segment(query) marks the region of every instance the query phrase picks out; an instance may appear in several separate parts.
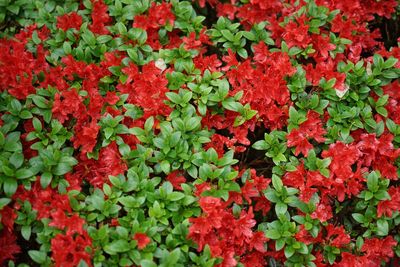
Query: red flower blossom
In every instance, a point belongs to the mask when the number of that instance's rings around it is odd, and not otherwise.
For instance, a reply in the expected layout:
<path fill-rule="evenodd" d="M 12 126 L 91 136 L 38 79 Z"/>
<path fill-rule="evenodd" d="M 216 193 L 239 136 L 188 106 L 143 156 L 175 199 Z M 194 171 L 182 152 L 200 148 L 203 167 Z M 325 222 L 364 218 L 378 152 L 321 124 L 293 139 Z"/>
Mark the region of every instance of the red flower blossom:
<path fill-rule="evenodd" d="M 117 146 L 115 142 L 113 142 L 106 147 L 101 148 L 99 154 L 99 160 L 88 159 L 85 154 L 81 154 L 80 156 L 78 165 L 74 168 L 75 173 L 85 179 L 91 184 L 96 187 L 102 188 L 103 184 L 109 182 L 109 175 L 116 176 L 124 173 L 127 169 L 127 164 L 122 160 Z"/>
<path fill-rule="evenodd" d="M 73 116 L 79 120 L 83 120 L 87 117 L 86 112 L 86 106 L 82 103 L 83 101 L 82 97 L 80 96 L 75 88 L 71 89 L 73 90 L 68 91 L 64 91 L 55 95 L 55 99 L 53 104 L 52 113 L 53 111 L 53 116 L 57 119 L 62 123 L 71 118 L 68 116 Z"/>
<path fill-rule="evenodd" d="M 390 196 L 390 200 L 384 200 L 379 202 L 377 208 L 377 215 L 378 217 L 382 217 L 382 215 L 389 217 L 389 218 L 392 217 L 393 212 L 398 211 L 400 210 L 400 187 L 393 187 L 393 186 L 389 188 L 388 192 Z"/>
<path fill-rule="evenodd" d="M 93 33 L 100 34 L 108 34 L 109 32 L 107 28 L 104 26 L 107 26 L 110 21 L 111 23 L 111 19 L 107 13 L 108 7 L 103 1 L 104 0 L 91 0 L 93 5 L 93 8 L 91 16 L 92 20 L 92 24 L 88 26 L 90 27 L 89 28 Z"/>
<path fill-rule="evenodd" d="M 144 233 L 135 233 L 134 237 L 132 238 L 138 242 L 137 247 L 138 245 L 139 250 L 144 249 L 151 241 L 151 239 Z"/>
<path fill-rule="evenodd" d="M 52 213 L 58 209 L 60 209 L 66 212 L 72 212 L 69 200 L 68 195 L 64 194 L 64 195 L 60 194 L 49 186 L 47 188 L 43 189 L 40 183 L 40 179 L 38 176 L 36 180 L 31 189 L 32 190 L 26 190 L 24 187 L 20 186 L 17 191 L 13 196 L 14 201 L 18 199 L 22 201 L 28 200 L 32 205 L 32 209 L 37 211 L 37 219 L 50 218 Z"/>
<path fill-rule="evenodd" d="M 337 79 L 333 87 L 338 90 L 343 91 L 345 90 L 345 81 L 346 75 L 342 73 L 336 71 L 337 65 L 330 57 L 325 61 L 318 61 L 315 67 L 311 64 L 306 65 L 304 68 L 306 71 L 306 76 L 307 80 L 311 82 L 313 86 L 318 86 L 323 77 L 327 81 L 334 78 Z"/>
<path fill-rule="evenodd" d="M 81 153 L 84 154 L 89 153 L 87 152 L 92 152 L 97 142 L 97 136 L 99 131 L 101 127 L 94 121 L 93 120 L 90 124 L 83 126 L 81 124 L 77 124 L 74 128 L 75 132 L 76 132 L 74 137 L 72 137 L 71 141 L 73 141 L 74 147 L 75 148 L 79 148 L 77 147 L 81 146 Z"/>
<path fill-rule="evenodd" d="M 58 209 L 54 212 L 52 212 L 51 217 L 52 221 L 49 224 L 49 226 L 55 227 L 61 230 L 65 230 L 66 228 L 66 233 L 67 235 L 71 235 L 75 233 L 77 233 L 81 235 L 84 233 L 83 225 L 85 224 L 85 220 L 81 218 L 75 213 L 71 216 L 67 216 L 63 210 L 59 209 Z"/>
<path fill-rule="evenodd" d="M 82 17 L 75 12 L 70 12 L 72 13 L 67 14 L 57 17 L 57 28 L 59 28 L 65 31 L 66 31 L 71 28 L 73 28 L 77 30 L 79 30 L 82 24 Z"/>
<path fill-rule="evenodd" d="M 355 145 L 347 144 L 341 142 L 337 142 L 330 145 L 328 150 L 324 150 L 322 153 L 322 157 L 325 158 L 331 157 L 331 162 L 329 166 L 330 171 L 338 177 L 343 178 L 348 177 L 352 175 L 352 165 L 356 163 L 360 156 L 362 155 Z"/>
<path fill-rule="evenodd" d="M 308 33 L 309 25 L 305 23 L 309 22 L 308 21 L 305 15 L 304 15 L 300 17 L 295 21 L 290 21 L 288 24 L 284 26 L 285 32 L 282 37 L 285 41 L 289 47 L 298 46 L 296 47 L 304 48 L 308 46 L 308 44 L 310 44 L 312 39 Z"/>
<path fill-rule="evenodd" d="M 320 220 L 321 222 L 325 222 L 332 218 L 333 216 L 331 205 L 320 202 L 322 203 L 317 204 L 317 207 L 315 211 L 311 214 L 311 218 Z"/>
<path fill-rule="evenodd" d="M 388 236 L 382 239 L 375 238 L 369 239 L 365 239 L 364 243 L 362 247 L 361 251 L 366 253 L 366 257 L 367 257 L 375 262 L 379 265 L 382 260 L 386 262 L 391 258 L 395 255 L 394 254 L 393 247 L 397 245 L 397 241 L 391 236 Z"/>
<path fill-rule="evenodd" d="M 20 247 L 16 244 L 16 237 L 13 233 L 13 232 L 6 230 L 8 229 L 4 229 L 0 231 L 0 245 L 1 249 L 0 258 L 0 264 L 2 267 L 4 263 L 5 264 L 6 260 L 14 260 L 15 258 L 15 254 L 17 254 L 21 252 L 21 251 Z"/>
<path fill-rule="evenodd" d="M 380 171 L 384 177 L 395 180 L 398 178 L 397 172 L 397 168 L 395 167 L 394 162 L 400 154 L 400 149 L 395 149 L 392 142 L 395 137 L 391 134 L 386 133 L 379 137 L 379 139 L 376 138 L 375 134 L 363 134 L 360 136 L 360 140 L 357 145 L 358 149 L 363 153 L 362 161 L 363 159 L 363 165 L 367 166 L 371 166 L 375 169 Z"/>
<path fill-rule="evenodd" d="M 144 112 L 144 119 L 145 119 L 153 115 L 163 115 L 167 116 L 170 112 L 171 109 L 165 105 L 164 100 L 167 100 L 165 93 L 169 91 L 167 87 L 168 81 L 159 69 L 155 66 L 154 62 L 152 62 L 142 67 L 142 72 L 139 73 L 138 69 L 134 64 L 130 64 L 129 66 L 122 69 L 123 73 L 127 74 L 128 78 L 125 84 L 118 84 L 117 89 L 124 94 L 129 94 L 128 101 L 129 103 L 137 105 L 143 108 Z"/>
<path fill-rule="evenodd" d="M 140 28 L 146 30 L 150 28 L 154 29 L 158 29 L 160 26 L 173 25 L 175 20 L 175 15 L 171 11 L 171 7 L 172 7 L 171 3 L 166 3 L 164 2 L 158 5 L 153 1 L 150 8 L 148 11 L 148 15 L 139 15 L 135 16 L 134 20 L 133 27 Z"/>
<path fill-rule="evenodd" d="M 346 233 L 344 228 L 343 226 L 337 227 L 334 226 L 330 224 L 329 224 L 324 228 L 327 230 L 327 234 L 326 239 L 328 241 L 329 245 L 340 248 L 350 243 L 350 236 Z"/>
<path fill-rule="evenodd" d="M 54 260 L 55 266 L 59 267 L 66 266 L 77 266 L 81 260 L 85 261 L 91 267 L 91 256 L 87 251 L 86 253 L 86 248 L 91 246 L 91 241 L 85 231 L 84 235 L 79 235 L 75 237 L 68 235 L 58 234 L 51 240 L 51 244 L 52 258 Z"/>
<path fill-rule="evenodd" d="M 182 190 L 181 184 L 186 182 L 186 180 L 184 176 L 178 171 L 174 171 L 174 172 L 169 173 L 166 179 L 171 183 L 174 188 L 174 189 L 178 190 Z"/>
<path fill-rule="evenodd" d="M 315 239 L 304 227 L 304 225 L 300 225 L 300 229 L 296 234 L 295 236 L 296 240 L 305 244 L 308 245 L 315 243 L 321 242 L 322 238 L 321 235 L 321 231 L 319 234 Z"/>
<path fill-rule="evenodd" d="M 319 114 L 314 111 L 309 111 L 307 114 L 307 119 L 305 122 L 301 123 L 298 129 L 293 129 L 287 136 L 287 147 L 297 147 L 294 154 L 297 156 L 301 153 L 307 157 L 308 155 L 308 151 L 314 148 L 308 140 L 312 138 L 320 143 L 325 141 L 325 138 L 322 136 L 327 132 L 323 127 L 322 119 L 320 119 Z"/>
<path fill-rule="evenodd" d="M 6 230 L 12 232 L 14 228 L 14 222 L 17 217 L 15 210 L 8 206 L 6 206 L 0 210 L 1 219 L 0 217 L 1 224 L 5 227 Z M 1 263 L 1 259 L 0 261 Z"/>

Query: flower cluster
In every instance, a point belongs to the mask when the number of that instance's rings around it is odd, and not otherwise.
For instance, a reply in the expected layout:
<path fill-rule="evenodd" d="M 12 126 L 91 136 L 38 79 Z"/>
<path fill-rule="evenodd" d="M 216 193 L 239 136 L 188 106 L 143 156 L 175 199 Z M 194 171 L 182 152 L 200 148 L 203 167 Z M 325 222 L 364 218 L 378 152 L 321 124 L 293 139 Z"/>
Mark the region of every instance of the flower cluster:
<path fill-rule="evenodd" d="M 20 0 L 0 2 L 0 266 L 205 266 L 231 267 L 236 266 L 398 266 L 400 262 L 400 82 L 400 3 L 396 0 L 222 0 L 47 0 L 43 1 Z"/>

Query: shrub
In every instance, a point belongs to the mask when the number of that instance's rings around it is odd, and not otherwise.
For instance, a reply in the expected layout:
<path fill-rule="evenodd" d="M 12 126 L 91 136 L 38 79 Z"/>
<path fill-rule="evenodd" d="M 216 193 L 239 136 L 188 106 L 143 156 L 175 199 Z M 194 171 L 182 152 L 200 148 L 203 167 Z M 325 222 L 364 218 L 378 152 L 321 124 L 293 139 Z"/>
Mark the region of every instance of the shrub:
<path fill-rule="evenodd" d="M 400 95 L 399 2 L 395 0 L 300 0 L 183 1 L 117 0 L 16 0 L 0 0 L 0 223 L 0 265 L 17 266 L 238 266 L 398 266 L 400 254 L 400 188 L 398 180 L 400 160 Z"/>

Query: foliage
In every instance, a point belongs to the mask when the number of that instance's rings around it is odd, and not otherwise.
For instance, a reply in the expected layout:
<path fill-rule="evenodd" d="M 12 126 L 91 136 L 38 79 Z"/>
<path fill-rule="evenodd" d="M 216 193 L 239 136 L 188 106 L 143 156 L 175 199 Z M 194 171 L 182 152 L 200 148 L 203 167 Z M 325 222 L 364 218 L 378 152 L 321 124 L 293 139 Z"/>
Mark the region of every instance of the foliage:
<path fill-rule="evenodd" d="M 173 0 L 45 0 L 0 0 L 0 265 L 13 266 L 220 266 L 398 266 L 400 254 L 400 159 L 400 54 L 398 29 L 383 30 L 399 21 L 400 5 L 396 0 L 325 1 L 321 0 L 252 0 L 230 1 L 202 0 L 185 1 Z"/>

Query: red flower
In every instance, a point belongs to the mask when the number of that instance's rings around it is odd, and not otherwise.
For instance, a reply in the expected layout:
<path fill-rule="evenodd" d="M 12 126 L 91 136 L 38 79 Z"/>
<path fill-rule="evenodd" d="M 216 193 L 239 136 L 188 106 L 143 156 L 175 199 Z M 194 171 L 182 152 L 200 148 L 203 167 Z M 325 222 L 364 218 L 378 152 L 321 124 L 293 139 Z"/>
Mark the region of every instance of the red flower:
<path fill-rule="evenodd" d="M 257 232 L 253 233 L 253 236 L 250 242 L 249 243 L 249 247 L 251 251 L 254 247 L 255 249 L 255 250 L 262 253 L 266 252 L 266 250 L 264 246 L 268 239 L 265 235 L 265 233 L 260 231 L 261 232 Z"/>
<path fill-rule="evenodd" d="M 28 200 L 32 205 L 32 209 L 37 211 L 37 219 L 50 218 L 52 213 L 58 209 L 68 212 L 72 212 L 70 205 L 69 198 L 67 194 L 62 195 L 60 194 L 49 186 L 47 188 L 43 189 L 40 183 L 40 179 L 38 176 L 31 189 L 28 192 L 24 187 L 20 186 L 15 195 L 14 193 L 13 199 L 18 199 L 22 201 Z"/>
<path fill-rule="evenodd" d="M 374 238 L 370 239 L 365 239 L 364 243 L 362 247 L 361 251 L 366 253 L 366 257 L 380 264 L 382 260 L 386 262 L 391 258 L 395 255 L 394 254 L 393 247 L 397 245 L 397 241 L 391 236 L 388 236 L 383 239 Z"/>
<path fill-rule="evenodd" d="M 49 224 L 49 226 L 55 227 L 61 230 L 62 230 L 66 229 L 66 233 L 67 235 L 71 235 L 75 233 L 77 233 L 81 235 L 84 233 L 83 225 L 85 224 L 85 220 L 79 217 L 76 213 L 71 216 L 67 216 L 63 210 L 59 209 L 57 209 L 57 211 L 51 213 L 52 220 Z"/>
<path fill-rule="evenodd" d="M 382 217 L 382 215 L 389 217 L 389 218 L 392 217 L 392 213 L 400 210 L 400 187 L 393 187 L 393 186 L 389 188 L 388 192 L 390 196 L 390 200 L 386 200 L 382 201 L 379 202 L 377 208 L 377 215 L 378 217 Z"/>
<path fill-rule="evenodd" d="M 347 144 L 341 142 L 337 142 L 330 145 L 328 150 L 324 150 L 322 153 L 322 157 L 325 158 L 331 157 L 331 162 L 329 166 L 330 171 L 338 177 L 343 178 L 348 177 L 352 175 L 352 165 L 356 163 L 359 158 L 362 154 L 355 145 Z"/>
<path fill-rule="evenodd" d="M 235 15 L 238 9 L 236 6 L 229 3 L 218 3 L 217 6 L 217 16 L 220 17 L 227 17 L 231 20 L 233 20 L 235 19 Z"/>
<path fill-rule="evenodd" d="M 184 176 L 178 171 L 174 171 L 168 175 L 166 179 L 171 183 L 174 188 L 174 189 L 178 190 L 182 190 L 181 184 L 186 182 L 186 180 Z"/>
<path fill-rule="evenodd" d="M 14 209 L 10 208 L 9 206 L 5 206 L 4 208 L 0 210 L 1 220 L 0 220 L 2 225 L 9 231 L 13 231 L 14 227 L 14 222 L 17 217 L 17 215 Z M 0 261 L 1 263 L 1 259 Z"/>
<path fill-rule="evenodd" d="M 79 30 L 82 24 L 82 17 L 75 12 L 70 12 L 72 13 L 67 14 L 57 17 L 57 27 L 65 31 L 66 31 L 71 28 L 73 28 L 77 30 Z"/>
<path fill-rule="evenodd" d="M 250 205 L 252 202 L 251 198 L 257 197 L 260 195 L 259 192 L 255 186 L 256 185 L 252 182 L 246 181 L 245 185 L 243 187 L 242 185 L 241 191 L 242 195 L 246 200 Z"/>
<path fill-rule="evenodd" d="M 329 245 L 340 248 L 350 243 L 350 236 L 346 233 L 344 228 L 343 226 L 337 227 L 336 227 L 330 224 L 329 224 L 324 228 L 328 231 L 327 232 L 326 240 L 328 240 Z"/>
<path fill-rule="evenodd" d="M 133 239 L 137 241 L 138 244 L 137 245 L 139 249 L 140 250 L 146 247 L 151 241 L 151 239 L 144 233 L 135 233 Z"/>
<path fill-rule="evenodd" d="M 189 36 L 190 37 L 186 37 L 186 36 L 182 38 L 184 44 L 184 48 L 188 50 L 193 49 L 197 49 L 201 46 L 201 42 L 200 40 L 196 40 L 196 34 L 195 32 L 191 32 Z"/>
<path fill-rule="evenodd" d="M 283 38 L 289 47 L 289 48 L 295 46 L 302 48 L 306 48 L 311 42 L 312 40 L 309 34 L 308 33 L 309 25 L 306 24 L 307 20 L 306 16 L 304 15 L 303 15 L 295 21 L 291 21 L 286 25 L 284 26 L 285 30 L 285 33 L 283 34 Z"/>
<path fill-rule="evenodd" d="M 300 225 L 300 230 L 296 233 L 295 237 L 298 241 L 303 243 L 307 245 L 320 242 L 322 238 L 321 237 L 321 233 L 320 231 L 319 236 L 316 237 L 318 238 L 314 238 L 304 227 L 304 225 Z"/>
<path fill-rule="evenodd" d="M 21 251 L 20 247 L 16 244 L 16 236 L 11 232 L 6 229 L 4 229 L 0 231 L 0 246 L 1 250 L 0 257 L 0 266 L 4 266 L 3 265 L 6 261 L 7 260 L 11 260 L 15 259 L 15 254 L 17 254 L 21 252 Z"/>
<path fill-rule="evenodd" d="M 266 216 L 269 211 L 270 211 L 271 207 L 271 202 L 264 196 L 262 196 L 254 199 L 256 204 L 255 203 L 254 210 L 255 211 L 261 211 L 263 216 Z"/>
<path fill-rule="evenodd" d="M 311 214 L 311 218 L 320 220 L 321 222 L 325 222 L 332 218 L 333 216 L 331 205 L 323 203 L 318 203 L 317 206 L 316 210 Z"/>
<path fill-rule="evenodd" d="M 79 120 L 83 120 L 87 117 L 86 112 L 86 106 L 82 103 L 83 101 L 82 97 L 80 96 L 75 88 L 71 89 L 73 90 L 68 91 L 64 91 L 55 95 L 55 99 L 53 104 L 52 113 L 53 111 L 53 116 L 57 119 L 62 123 L 63 123 L 71 117 L 68 116 L 72 116 Z"/>
<path fill-rule="evenodd" d="M 92 24 L 88 27 L 93 33 L 100 34 L 108 34 L 109 32 L 107 28 L 104 26 L 107 26 L 110 21 L 111 23 L 111 19 L 107 13 L 108 7 L 103 1 L 104 0 L 91 0 L 93 5 L 93 8 L 91 16 L 92 20 Z"/>
<path fill-rule="evenodd" d="M 144 119 L 154 115 L 163 115 L 167 116 L 171 110 L 168 106 L 165 105 L 164 100 L 167 100 L 165 93 L 169 91 L 167 87 L 168 81 L 162 73 L 162 71 L 156 67 L 154 62 L 152 62 L 142 67 L 142 72 L 139 72 L 137 66 L 131 64 L 127 67 L 123 68 L 122 72 L 128 76 L 127 81 L 123 84 L 118 84 L 117 89 L 124 94 L 129 94 L 128 101 L 129 103 L 137 105 L 143 108 L 144 114 Z"/>
<path fill-rule="evenodd" d="M 73 137 L 72 137 L 71 141 L 73 141 L 74 148 L 79 148 L 77 147 L 81 146 L 81 153 L 84 154 L 89 153 L 87 152 L 92 152 L 97 142 L 97 136 L 99 131 L 101 127 L 98 125 L 96 121 L 92 121 L 91 123 L 84 126 L 80 124 L 76 124 L 74 128 L 75 132 L 75 136 Z"/>
<path fill-rule="evenodd" d="M 304 68 L 306 71 L 306 76 L 307 80 L 311 82 L 313 86 L 318 86 L 323 77 L 327 81 L 335 77 L 336 81 L 334 87 L 334 88 L 341 91 L 345 91 L 345 80 L 346 76 L 344 73 L 340 73 L 336 71 L 337 65 L 330 57 L 325 61 L 318 61 L 315 66 L 315 67 L 311 64 L 306 65 Z"/>
<path fill-rule="evenodd" d="M 322 119 L 321 121 L 319 114 L 314 111 L 308 111 L 307 115 L 307 119 L 305 122 L 301 123 L 298 129 L 293 129 L 287 136 L 287 147 L 297 147 L 294 154 L 297 156 L 301 153 L 307 157 L 308 155 L 308 151 L 314 148 L 308 140 L 312 138 L 316 140 L 316 141 L 320 143 L 325 141 L 325 138 L 322 136 L 327 132 L 323 127 Z"/>
<path fill-rule="evenodd" d="M 253 251 L 253 252 L 247 254 L 239 261 L 246 267 L 261 267 L 268 266 L 267 262 L 265 258 L 265 254 L 257 251 Z"/>
<path fill-rule="evenodd" d="M 134 20 L 133 27 L 140 28 L 147 30 L 150 28 L 154 29 L 158 29 L 160 26 L 164 26 L 168 24 L 173 26 L 175 19 L 175 15 L 172 13 L 171 8 L 172 7 L 171 3 L 166 3 L 164 2 L 158 5 L 153 1 L 150 8 L 148 11 L 148 15 L 139 15 L 135 16 Z"/>
<path fill-rule="evenodd" d="M 69 266 L 77 266 L 81 260 L 85 261 L 91 267 L 91 258 L 90 253 L 86 252 L 86 248 L 91 246 L 92 242 L 85 231 L 84 235 L 79 235 L 75 237 L 69 235 L 57 234 L 51 241 L 51 245 L 52 257 L 54 261 L 56 267 Z"/>
<path fill-rule="evenodd" d="M 109 175 L 115 176 L 124 173 L 127 169 L 127 164 L 122 160 L 117 146 L 115 142 L 113 142 L 106 147 L 101 148 L 99 154 L 99 160 L 88 159 L 85 154 L 81 154 L 80 156 L 78 165 L 74 168 L 75 173 L 77 173 L 83 178 L 87 180 L 91 184 L 96 187 L 102 187 L 105 182 L 109 182 Z"/>
<path fill-rule="evenodd" d="M 360 136 L 360 140 L 356 147 L 363 153 L 363 166 L 371 166 L 375 169 L 380 171 L 384 177 L 395 180 L 398 178 L 397 169 L 394 163 L 400 154 L 400 149 L 395 149 L 392 142 L 395 137 L 391 134 L 385 133 L 377 139 L 375 134 L 363 134 Z"/>

